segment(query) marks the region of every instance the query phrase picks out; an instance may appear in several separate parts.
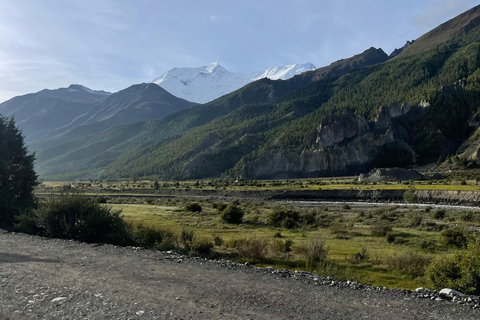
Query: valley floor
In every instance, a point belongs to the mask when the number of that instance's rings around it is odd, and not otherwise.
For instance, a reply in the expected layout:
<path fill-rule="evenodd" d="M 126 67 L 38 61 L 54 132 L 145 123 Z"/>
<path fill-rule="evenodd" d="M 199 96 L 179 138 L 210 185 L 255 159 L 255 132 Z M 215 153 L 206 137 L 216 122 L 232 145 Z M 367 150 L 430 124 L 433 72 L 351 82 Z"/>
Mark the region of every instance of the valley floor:
<path fill-rule="evenodd" d="M 0 237 L 0 319 L 325 319 L 480 319 L 480 310 L 449 302 L 412 298 L 410 294 L 387 290 L 357 290 L 335 286 L 315 285 L 304 280 L 258 271 L 253 268 L 225 267 L 209 260 L 188 258 L 169 253 L 136 249 L 131 247 L 122 248 L 109 245 L 97 245 L 4 232 Z"/>

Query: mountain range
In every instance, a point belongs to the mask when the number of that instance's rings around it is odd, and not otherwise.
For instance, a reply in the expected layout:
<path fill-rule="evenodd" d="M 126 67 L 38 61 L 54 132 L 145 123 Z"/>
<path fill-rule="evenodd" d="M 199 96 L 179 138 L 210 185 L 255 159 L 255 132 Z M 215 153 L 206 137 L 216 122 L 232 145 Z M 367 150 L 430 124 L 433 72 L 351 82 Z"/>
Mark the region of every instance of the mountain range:
<path fill-rule="evenodd" d="M 133 122 L 110 121 L 118 114 L 107 110 L 122 110 L 128 106 L 133 113 L 123 112 L 128 118 L 132 118 L 137 104 L 134 93 L 138 89 L 146 90 L 150 86 L 163 90 L 155 84 L 144 84 L 127 88 L 128 95 L 113 99 L 115 94 L 108 95 L 73 120 L 80 118 L 65 130 L 35 141 L 37 153 L 37 170 L 43 177 L 59 179 L 86 178 L 118 178 L 147 177 L 153 179 L 200 179 L 226 176 L 249 179 L 311 177 L 342 174 L 359 174 L 374 167 L 397 166 L 414 166 L 446 159 L 463 150 L 472 150 L 468 144 L 477 143 L 474 134 L 480 124 L 478 110 L 480 103 L 480 5 L 445 23 L 388 55 L 382 49 L 370 48 L 350 58 L 337 61 L 327 66 L 302 73 L 286 80 L 259 79 L 205 104 L 180 105 L 179 109 L 150 120 Z M 78 128 L 94 128 L 91 124 L 99 124 L 97 130 L 83 130 L 78 136 L 74 134 Z M 473 165 L 479 161 L 470 153 L 465 163 Z M 2 103 L 0 113 L 4 113 L 5 107 Z"/>
<path fill-rule="evenodd" d="M 280 67 L 271 67 L 264 71 L 253 72 L 249 74 L 229 72 L 215 61 L 211 65 L 195 68 L 175 68 L 166 72 L 161 76 L 151 81 L 174 95 L 187 100 L 200 103 L 205 103 L 236 90 L 251 82 L 264 78 L 268 78 L 274 80 L 285 80 L 303 72 L 316 69 L 314 65 L 310 63 L 302 64 L 297 64 Z"/>

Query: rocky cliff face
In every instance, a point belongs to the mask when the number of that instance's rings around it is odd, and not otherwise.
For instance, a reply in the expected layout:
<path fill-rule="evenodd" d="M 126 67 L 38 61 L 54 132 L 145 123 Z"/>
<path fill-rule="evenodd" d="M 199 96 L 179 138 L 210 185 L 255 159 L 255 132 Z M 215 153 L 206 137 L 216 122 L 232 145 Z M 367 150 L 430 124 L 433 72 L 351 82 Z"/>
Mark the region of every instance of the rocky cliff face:
<path fill-rule="evenodd" d="M 400 138 L 402 134 L 396 135 L 394 131 L 405 130 L 397 125 L 393 126 L 395 119 L 408 116 L 412 106 L 407 103 L 394 103 L 381 108 L 375 122 L 369 123 L 362 117 L 354 114 L 337 115 L 327 118 L 317 125 L 315 138 L 310 149 L 282 150 L 273 149 L 265 151 L 263 155 L 245 165 L 239 176 L 243 178 L 286 178 L 311 177 L 359 173 L 368 171 L 376 159 L 393 149 L 402 148 L 407 156 L 411 156 L 411 162 L 415 161 L 415 155 L 405 142 Z"/>

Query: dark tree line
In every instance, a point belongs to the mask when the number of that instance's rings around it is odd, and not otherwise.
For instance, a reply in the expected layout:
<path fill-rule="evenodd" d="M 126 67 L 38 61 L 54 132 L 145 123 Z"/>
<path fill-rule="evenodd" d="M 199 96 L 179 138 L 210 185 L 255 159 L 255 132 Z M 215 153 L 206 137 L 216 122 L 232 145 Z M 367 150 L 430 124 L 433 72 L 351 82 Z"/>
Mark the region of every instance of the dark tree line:
<path fill-rule="evenodd" d="M 34 162 L 35 158 L 33 154 L 29 154 L 24 142 L 22 134 L 15 124 L 15 120 L 0 116 L 0 227 L 10 229 L 13 225 L 16 216 L 34 206 L 35 200 L 33 193 L 34 188 L 37 184 L 37 176 L 34 170 Z"/>

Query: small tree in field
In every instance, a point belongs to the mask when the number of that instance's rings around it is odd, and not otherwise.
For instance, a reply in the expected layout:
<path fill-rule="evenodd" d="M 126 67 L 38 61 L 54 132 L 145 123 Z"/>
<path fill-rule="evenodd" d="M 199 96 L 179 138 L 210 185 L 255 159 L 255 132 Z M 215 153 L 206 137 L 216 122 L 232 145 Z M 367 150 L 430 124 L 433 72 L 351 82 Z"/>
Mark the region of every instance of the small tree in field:
<path fill-rule="evenodd" d="M 13 225 L 15 217 L 19 215 L 35 204 L 35 199 L 33 193 L 34 188 L 37 184 L 37 176 L 34 170 L 34 162 L 35 158 L 33 154 L 29 154 L 25 146 L 23 137 L 20 130 L 16 126 L 13 119 L 0 116 L 0 226 L 4 228 L 10 229 Z"/>
<path fill-rule="evenodd" d="M 404 201 L 408 203 L 417 203 L 419 202 L 419 198 L 417 194 L 416 193 L 416 189 L 414 184 L 410 184 L 409 188 L 404 194 Z"/>

